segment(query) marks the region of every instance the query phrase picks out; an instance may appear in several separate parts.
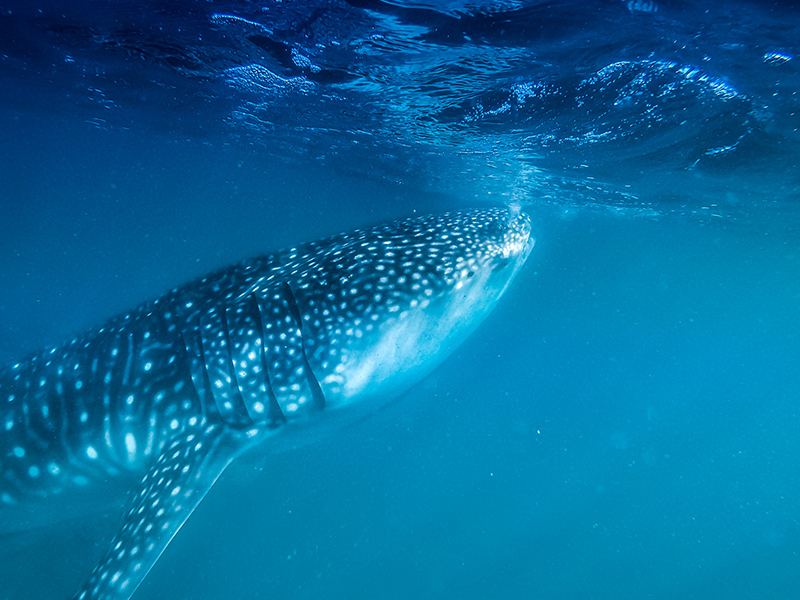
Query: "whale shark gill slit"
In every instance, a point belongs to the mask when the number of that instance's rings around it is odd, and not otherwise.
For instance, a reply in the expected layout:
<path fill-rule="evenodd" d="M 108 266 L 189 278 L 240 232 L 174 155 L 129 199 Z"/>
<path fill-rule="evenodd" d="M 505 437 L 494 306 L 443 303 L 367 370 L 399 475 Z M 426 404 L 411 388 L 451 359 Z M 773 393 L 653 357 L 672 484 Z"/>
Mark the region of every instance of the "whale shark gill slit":
<path fill-rule="evenodd" d="M 66 343 L 0 369 L 0 525 L 6 522 L 1 510 L 53 499 L 54 513 L 69 510 L 60 500 L 75 491 L 83 499 L 102 496 L 104 483 L 140 481 L 129 493 L 123 520 L 106 553 L 74 598 L 80 600 L 127 600 L 230 462 L 252 447 L 286 434 L 285 448 L 362 419 L 422 379 L 489 314 L 520 269 L 533 245 L 529 218 L 522 213 L 494 208 L 409 218 L 300 245 L 243 262 L 173 290 Z"/>
<path fill-rule="evenodd" d="M 314 410 L 320 411 L 324 409 L 325 405 L 325 399 L 320 385 L 312 369 L 306 353 L 305 344 L 301 342 L 304 339 L 302 318 L 295 295 L 292 291 L 291 287 L 288 283 L 284 283 L 283 288 L 284 296 L 295 324 L 300 334 L 301 341 L 300 345 L 302 353 L 302 360 L 307 378 L 307 383 L 312 394 Z"/>
<path fill-rule="evenodd" d="M 270 380 L 269 375 L 266 351 L 263 342 L 265 335 L 265 330 L 258 301 L 254 293 L 247 295 L 245 301 L 249 304 L 256 333 L 259 337 L 259 342 L 255 344 L 258 348 L 257 352 L 258 358 L 257 365 L 264 377 L 264 381 L 262 399 L 265 395 L 267 402 L 267 423 L 268 427 L 273 428 L 278 427 L 287 421 L 281 410 Z M 247 406 L 254 406 L 253 411 L 256 412 L 255 407 L 257 406 L 258 398 L 257 394 Z M 258 391 L 261 391 L 260 386 Z"/>
<path fill-rule="evenodd" d="M 225 422 L 236 424 L 244 424 L 249 421 L 239 389 L 235 384 L 235 378 L 231 362 L 230 343 L 230 338 L 225 307 L 214 306 L 206 311 L 200 322 L 200 343 L 204 357 L 201 363 L 209 380 L 211 393 L 217 410 Z"/>

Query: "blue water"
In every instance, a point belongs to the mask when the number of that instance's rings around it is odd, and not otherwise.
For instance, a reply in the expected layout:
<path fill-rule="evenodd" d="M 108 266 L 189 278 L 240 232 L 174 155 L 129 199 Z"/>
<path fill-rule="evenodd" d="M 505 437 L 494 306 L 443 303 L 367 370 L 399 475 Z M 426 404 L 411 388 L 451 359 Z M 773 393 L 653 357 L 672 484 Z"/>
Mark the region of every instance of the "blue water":
<path fill-rule="evenodd" d="M 0 362 L 65 340 L 185 281 L 246 257 L 393 217 L 499 202 L 521 202 L 532 217 L 537 244 L 518 280 L 485 324 L 432 376 L 371 418 L 292 453 L 247 456 L 230 467 L 177 536 L 134 597 L 146 598 L 438 598 L 797 598 L 800 594 L 800 209 L 800 54 L 800 13 L 788 4 L 633 1 L 542 3 L 507 0 L 365 0 L 314 2 L 4 2 L 0 11 Z M 113 511 L 61 520 L 56 508 L 47 527 L 0 538 L 0 599 L 69 598 L 105 549 L 124 500 Z"/>

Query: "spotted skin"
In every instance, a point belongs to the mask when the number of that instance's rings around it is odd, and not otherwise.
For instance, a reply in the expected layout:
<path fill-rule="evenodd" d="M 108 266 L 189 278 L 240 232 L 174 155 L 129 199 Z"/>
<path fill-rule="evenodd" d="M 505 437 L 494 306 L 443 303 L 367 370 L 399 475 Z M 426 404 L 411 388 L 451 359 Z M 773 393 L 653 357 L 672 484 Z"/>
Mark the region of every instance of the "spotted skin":
<path fill-rule="evenodd" d="M 516 210 L 497 208 L 412 218 L 312 242 L 250 260 L 174 290 L 67 343 L 0 369 L 0 506 L 22 504 L 38 496 L 49 498 L 76 487 L 89 490 L 100 481 L 127 476 L 141 477 L 139 487 L 131 491 L 123 522 L 107 553 L 74 597 L 80 599 L 129 599 L 167 545 L 228 464 L 243 451 L 283 433 L 290 422 L 314 432 L 324 415 L 344 413 L 368 399 L 370 408 L 408 388 L 430 371 L 488 314 L 516 274 L 533 246 L 528 217 Z"/>

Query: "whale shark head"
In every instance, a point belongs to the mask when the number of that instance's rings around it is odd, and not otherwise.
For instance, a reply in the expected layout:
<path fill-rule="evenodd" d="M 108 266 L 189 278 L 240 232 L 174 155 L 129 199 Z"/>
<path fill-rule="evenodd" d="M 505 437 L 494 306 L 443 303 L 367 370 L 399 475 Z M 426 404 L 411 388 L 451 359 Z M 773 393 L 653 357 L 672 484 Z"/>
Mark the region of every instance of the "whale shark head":
<path fill-rule="evenodd" d="M 335 408 L 368 397 L 394 395 L 419 381 L 447 356 L 477 325 L 488 315 L 520 269 L 533 245 L 529 217 L 518 210 L 493 208 L 411 218 L 341 236 L 307 247 L 300 259 L 318 266 L 306 270 L 292 289 L 303 321 L 303 337 L 306 356 L 324 395 L 326 407 Z"/>

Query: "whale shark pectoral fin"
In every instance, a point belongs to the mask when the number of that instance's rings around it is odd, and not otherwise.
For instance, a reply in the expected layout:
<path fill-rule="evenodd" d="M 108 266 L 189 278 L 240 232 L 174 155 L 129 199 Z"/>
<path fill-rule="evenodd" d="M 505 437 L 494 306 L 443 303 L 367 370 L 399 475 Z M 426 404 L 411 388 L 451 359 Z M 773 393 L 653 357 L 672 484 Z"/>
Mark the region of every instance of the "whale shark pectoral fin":
<path fill-rule="evenodd" d="M 172 539 L 231 461 L 256 441 L 258 431 L 243 432 L 221 425 L 206 425 L 185 430 L 167 444 L 142 480 L 126 511 L 124 519 L 107 552 L 73 600 L 124 600 L 130 598 Z"/>

